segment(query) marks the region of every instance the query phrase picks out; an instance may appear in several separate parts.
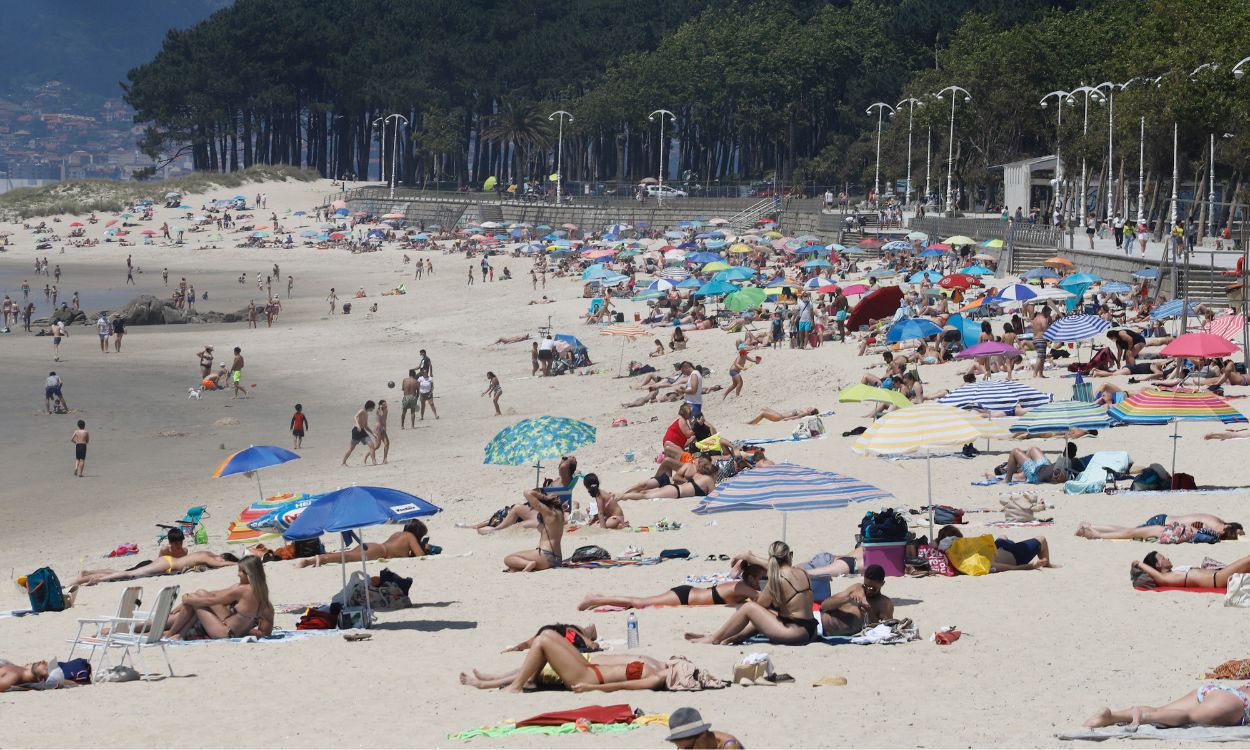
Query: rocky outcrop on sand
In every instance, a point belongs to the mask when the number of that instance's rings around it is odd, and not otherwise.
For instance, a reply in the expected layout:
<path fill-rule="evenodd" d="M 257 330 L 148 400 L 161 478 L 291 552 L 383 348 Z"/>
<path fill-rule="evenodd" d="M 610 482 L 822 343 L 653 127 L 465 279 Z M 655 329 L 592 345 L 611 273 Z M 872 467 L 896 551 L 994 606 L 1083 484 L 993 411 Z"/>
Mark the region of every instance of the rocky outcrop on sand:
<path fill-rule="evenodd" d="M 212 311 L 203 312 L 177 308 L 171 300 L 148 295 L 141 295 L 131 300 L 119 313 L 128 325 L 134 326 L 203 323 L 237 322 L 244 319 L 245 311 L 224 314 Z"/>

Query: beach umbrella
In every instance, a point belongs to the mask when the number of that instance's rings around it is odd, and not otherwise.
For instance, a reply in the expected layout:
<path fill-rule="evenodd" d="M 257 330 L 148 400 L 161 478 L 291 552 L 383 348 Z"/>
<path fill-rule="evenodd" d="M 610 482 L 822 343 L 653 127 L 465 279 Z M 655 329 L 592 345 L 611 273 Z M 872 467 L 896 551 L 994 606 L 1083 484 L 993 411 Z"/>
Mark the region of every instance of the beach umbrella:
<path fill-rule="evenodd" d="M 145 229 L 140 233 L 146 236 L 156 235 L 156 231 L 151 229 Z"/>
<path fill-rule="evenodd" d="M 972 276 L 993 276 L 995 273 L 986 267 L 979 264 L 974 264 L 959 270 L 959 273 Z"/>
<path fill-rule="evenodd" d="M 648 329 L 636 323 L 630 322 L 628 323 L 618 323 L 607 326 L 600 330 L 600 335 L 621 337 L 621 345 L 620 360 L 618 363 L 618 377 L 620 376 L 623 366 L 623 354 L 626 341 L 632 341 L 639 336 L 646 336 L 653 333 Z"/>
<path fill-rule="evenodd" d="M 719 259 L 714 261 L 707 263 L 702 267 L 702 271 L 706 273 L 711 273 L 728 269 L 732 266 Z"/>
<path fill-rule="evenodd" d="M 712 218 L 707 221 L 707 224 L 714 226 L 720 226 L 729 224 L 728 220 L 721 218 Z"/>
<path fill-rule="evenodd" d="M 581 277 L 583 281 L 588 281 L 605 278 L 614 275 L 614 272 L 608 269 L 602 264 L 597 263 L 590 266 L 584 271 Z"/>
<path fill-rule="evenodd" d="M 946 250 L 930 247 L 920 252 L 918 257 L 927 258 L 943 257 L 946 253 Z"/>
<path fill-rule="evenodd" d="M 1159 272 L 1157 268 L 1147 268 L 1133 273 L 1132 277 L 1145 280 L 1154 280 L 1159 278 Z"/>
<path fill-rule="evenodd" d="M 879 240 L 871 238 L 861 240 L 858 244 L 863 247 L 877 248 L 883 243 Z"/>
<path fill-rule="evenodd" d="M 1012 433 L 1028 435 L 1041 435 L 1067 432 L 1072 429 L 1093 430 L 1105 429 L 1110 426 L 1111 421 L 1106 408 L 1096 403 L 1065 400 L 1040 405 L 1032 409 L 1009 428 Z"/>
<path fill-rule="evenodd" d="M 310 229 L 300 230 L 299 236 L 307 238 L 315 237 L 319 234 L 319 230 Z"/>
<path fill-rule="evenodd" d="M 1200 315 L 1199 303 L 1191 300 L 1186 306 L 1186 300 L 1182 299 L 1173 299 L 1155 308 L 1151 312 L 1151 318 L 1155 320 L 1162 320 L 1181 316 L 1183 310 L 1187 310 L 1190 316 Z"/>
<path fill-rule="evenodd" d="M 1037 290 L 1033 301 L 1065 300 L 1076 296 L 1071 292 L 1058 287 L 1051 287 Z"/>
<path fill-rule="evenodd" d="M 1104 281 L 1100 286 L 1100 291 L 1109 294 L 1123 294 L 1132 292 L 1132 287 L 1122 282 L 1110 282 Z"/>
<path fill-rule="evenodd" d="M 803 289 L 811 291 L 818 290 L 823 287 L 833 286 L 837 285 L 832 280 L 822 277 L 814 277 L 804 282 L 802 286 Z"/>
<path fill-rule="evenodd" d="M 736 254 L 744 254 L 752 252 L 752 249 L 749 245 L 741 243 L 735 243 L 728 248 L 728 252 Z"/>
<path fill-rule="evenodd" d="M 1037 297 L 1037 291 L 1030 286 L 1019 284 L 1013 284 L 999 291 L 995 296 L 995 300 L 1022 302 Z"/>
<path fill-rule="evenodd" d="M 1055 279 L 1059 278 L 1058 274 L 1053 270 L 1045 268 L 1036 268 L 1027 271 L 1021 275 L 1021 278 L 1038 280 L 1045 279 Z"/>
<path fill-rule="evenodd" d="M 1092 274 L 1082 272 L 1069 275 L 1065 277 L 1059 282 L 1059 286 L 1064 288 L 1085 287 L 1101 281 L 1101 278 Z"/>
<path fill-rule="evenodd" d="M 832 264 L 828 261 L 823 259 L 814 259 L 803 263 L 801 267 L 806 268 L 833 268 Z"/>
<path fill-rule="evenodd" d="M 938 403 L 965 409 L 979 409 L 992 412 L 1010 413 L 1017 407 L 1032 408 L 1053 400 L 1053 396 L 1016 381 L 979 381 L 961 386 L 938 399 Z"/>
<path fill-rule="evenodd" d="M 892 316 L 898 309 L 904 297 L 900 287 L 891 285 L 876 289 L 865 296 L 853 307 L 846 323 L 847 330 L 855 330 L 873 320 L 879 320 Z"/>
<path fill-rule="evenodd" d="M 966 289 L 981 284 L 975 277 L 961 273 L 954 273 L 944 277 L 938 282 L 938 286 L 944 289 Z"/>
<path fill-rule="evenodd" d="M 1057 256 L 1055 256 L 1046 260 L 1043 265 L 1048 266 L 1062 267 L 1069 268 L 1074 267 L 1074 264 L 1071 260 Z"/>
<path fill-rule="evenodd" d="M 941 333 L 942 329 L 933 321 L 922 319 L 906 319 L 895 324 L 886 332 L 886 342 L 891 343 L 928 338 Z"/>
<path fill-rule="evenodd" d="M 251 473 L 255 475 L 261 500 L 264 498 L 259 475 L 259 470 L 299 459 L 299 455 L 277 446 L 253 446 L 236 452 L 227 457 L 212 474 L 213 478 L 245 473 Z"/>
<path fill-rule="evenodd" d="M 403 219 L 405 215 L 402 213 L 387 213 L 382 216 L 383 219 L 396 220 Z"/>
<path fill-rule="evenodd" d="M 851 284 L 841 289 L 843 295 L 848 296 L 862 295 L 870 291 L 870 287 L 861 283 Z"/>
<path fill-rule="evenodd" d="M 1225 357 L 1241 349 L 1240 347 L 1222 336 L 1200 332 L 1191 332 L 1177 337 L 1161 350 L 1161 355 L 1171 357 L 1212 358 Z"/>
<path fill-rule="evenodd" d="M 912 243 L 899 240 L 895 240 L 883 245 L 882 250 L 887 251 L 909 251 L 913 249 Z"/>
<path fill-rule="evenodd" d="M 1216 318 L 1206 325 L 1203 330 L 1209 333 L 1226 338 L 1231 340 L 1243 332 L 1245 323 L 1245 315 L 1227 315 Z"/>
<path fill-rule="evenodd" d="M 759 510 L 792 511 L 847 508 L 850 504 L 894 498 L 891 493 L 857 479 L 834 472 L 824 471 L 789 463 L 780 463 L 743 472 L 721 483 L 691 510 L 698 515 Z M 786 537 L 786 516 L 783 514 L 783 542 Z"/>
<path fill-rule="evenodd" d="M 933 448 L 967 445 L 978 439 L 1004 436 L 1006 433 L 978 415 L 946 405 L 927 403 L 911 406 L 887 413 L 873 423 L 852 443 L 851 450 L 858 454 L 902 455 L 923 452 L 926 458 L 930 528 L 929 538 L 933 540 L 933 507 L 931 452 Z"/>
<path fill-rule="evenodd" d="M 1005 244 L 1003 240 L 999 239 L 992 239 L 980 243 L 980 246 L 988 248 L 1002 248 Z"/>
<path fill-rule="evenodd" d="M 1023 355 L 1020 351 L 1011 345 L 996 341 L 986 341 L 965 349 L 956 355 L 957 358 L 973 358 L 987 356 L 1010 356 Z"/>
<path fill-rule="evenodd" d="M 979 253 L 972 256 L 971 255 L 972 259 L 979 261 L 993 261 L 997 260 L 995 256 L 983 253 Z"/>
<path fill-rule="evenodd" d="M 757 274 L 751 269 L 738 266 L 718 272 L 714 275 L 713 280 L 730 281 L 741 281 L 753 278 Z"/>
<path fill-rule="evenodd" d="M 842 390 L 838 396 L 838 402 L 845 403 L 874 402 L 891 404 L 898 408 L 906 408 L 912 405 L 911 401 L 900 392 L 895 390 L 871 386 L 861 383 Z"/>
<path fill-rule="evenodd" d="M 697 252 L 686 257 L 689 262 L 700 264 L 706 264 L 718 262 L 723 262 L 724 259 L 718 254 L 709 252 Z"/>
<path fill-rule="evenodd" d="M 1172 464 L 1171 473 L 1175 475 L 1175 469 L 1179 422 L 1183 420 L 1217 420 L 1224 424 L 1248 422 L 1247 418 L 1220 397 L 1208 390 L 1190 391 L 1150 388 L 1131 395 L 1109 409 L 1109 416 L 1116 421 L 1128 424 L 1160 425 L 1170 422 L 1174 423 Z"/>
<path fill-rule="evenodd" d="M 1048 327 L 1044 333 L 1045 340 L 1052 342 L 1079 342 L 1094 338 L 1106 332 L 1111 326 L 1109 322 L 1096 316 L 1088 315 L 1070 315 L 1058 319 Z"/>
<path fill-rule="evenodd" d="M 727 282 L 719 281 L 711 281 L 699 287 L 695 292 L 696 296 L 702 296 L 706 297 L 719 296 L 735 292 L 739 289 L 735 286 Z"/>
<path fill-rule="evenodd" d="M 914 284 L 918 284 L 927 280 L 931 283 L 936 283 L 942 280 L 943 276 L 940 272 L 933 270 L 918 271 L 907 278 L 908 283 Z"/>
<path fill-rule="evenodd" d="M 703 282 L 696 277 L 690 276 L 677 283 L 677 289 L 697 289 L 702 286 Z"/>
<path fill-rule="evenodd" d="M 918 231 L 912 231 L 907 234 L 906 237 L 908 240 L 919 241 L 923 242 L 928 240 L 928 236 L 926 233 Z"/>
<path fill-rule="evenodd" d="M 681 239 L 686 236 L 684 232 L 673 230 L 671 230 L 664 233 L 663 237 L 670 239 Z"/>
<path fill-rule="evenodd" d="M 960 235 L 949 237 L 943 240 L 943 243 L 952 246 L 962 246 L 975 244 L 975 240 L 966 236 Z"/>
<path fill-rule="evenodd" d="M 671 280 L 660 278 L 655 280 L 647 287 L 647 291 L 652 291 L 665 292 L 672 289 L 676 286 Z"/>
<path fill-rule="evenodd" d="M 394 489 L 370 486 L 353 486 L 324 494 L 308 505 L 291 524 L 283 536 L 289 540 L 316 539 L 324 533 L 340 532 L 342 541 L 341 547 L 343 587 L 347 587 L 346 550 L 354 537 L 364 547 L 360 532 L 366 527 L 390 523 L 401 524 L 419 517 L 434 515 L 442 509 L 414 495 Z M 372 621 L 370 598 L 365 596 L 363 626 L 368 628 Z M 368 581 L 367 556 L 362 549 L 361 563 L 364 580 Z"/>
<path fill-rule="evenodd" d="M 532 463 L 536 471 L 536 486 L 540 486 L 542 461 L 562 457 L 576 452 L 580 448 L 595 442 L 597 429 L 585 423 L 564 417 L 543 416 L 523 420 L 502 430 L 492 438 L 485 448 L 484 464 L 509 465 L 519 466 Z"/>
<path fill-rule="evenodd" d="M 748 287 L 727 295 L 723 303 L 726 308 L 736 312 L 742 312 L 746 310 L 758 308 L 765 301 L 766 293 L 762 288 Z"/>
<path fill-rule="evenodd" d="M 236 518 L 228 524 L 226 543 L 231 544 L 254 543 L 281 535 L 299 513 L 316 498 L 305 494 L 284 493 L 254 502 L 242 510 Z"/>

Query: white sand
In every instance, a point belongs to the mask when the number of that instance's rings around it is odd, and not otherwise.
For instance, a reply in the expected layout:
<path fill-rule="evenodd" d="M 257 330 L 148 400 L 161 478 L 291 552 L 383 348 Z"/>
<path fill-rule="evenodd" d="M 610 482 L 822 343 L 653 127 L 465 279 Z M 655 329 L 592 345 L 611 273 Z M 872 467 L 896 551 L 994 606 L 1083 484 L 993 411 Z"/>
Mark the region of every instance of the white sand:
<path fill-rule="evenodd" d="M 461 687 L 456 674 L 470 667 L 499 671 L 520 665 L 519 655 L 498 653 L 547 622 L 595 622 L 606 639 L 625 639 L 625 613 L 577 613 L 575 604 L 588 592 L 650 595 L 728 564 L 701 561 L 708 553 L 762 552 L 781 532 L 781 516 L 766 512 L 695 518 L 686 500 L 642 501 L 624 506 L 635 527 L 668 517 L 689 525 L 665 534 L 582 530 L 565 537 L 566 554 L 581 544 L 693 549 L 701 560 L 630 569 L 503 575 L 502 556 L 534 546 L 537 532 L 513 529 L 485 539 L 452 524 L 481 520 L 531 485 L 533 469 L 482 465 L 482 448 L 498 429 L 523 417 L 550 414 L 581 418 L 599 428 L 599 442 L 580 452 L 582 471 L 598 471 L 606 488 L 618 490 L 642 477 L 675 410 L 672 404 L 620 410 L 630 382 L 607 375 L 531 379 L 528 345 L 492 346 L 496 337 L 534 331 L 551 315 L 559 329 L 582 337 L 601 366 L 615 372 L 621 346 L 575 320 L 586 308 L 579 281 L 550 280 L 546 291 L 558 304 L 531 307 L 527 260 L 498 258 L 519 280 L 465 287 L 466 259 L 432 254 L 436 276 L 415 282 L 395 249 L 357 257 L 338 251 L 103 247 L 46 254 L 63 268 L 62 300 L 78 289 L 89 312 L 93 290 L 122 286 L 127 251 L 144 270 L 134 291 L 161 294 L 160 267 L 211 294 L 203 309 L 235 311 L 255 296 L 254 275 L 276 263 L 296 278 L 296 294 L 273 329 L 247 330 L 245 325 L 133 327 L 120 354 L 100 355 L 92 328 L 74 327 L 55 364 L 49 340 L 17 333 L 1 336 L 0 470 L 5 489 L 0 507 L 0 570 L 9 580 L 48 564 L 66 581 L 81 567 L 110 567 L 103 555 L 123 542 L 138 542 L 144 558 L 154 555 L 155 523 L 174 521 L 192 504 L 209 506 L 210 548 L 223 552 L 226 525 L 257 493 L 247 477 L 210 478 L 222 457 L 251 443 L 287 445 L 290 407 L 302 401 L 312 424 L 299 461 L 262 474 L 266 493 L 326 490 L 356 482 L 411 490 L 446 509 L 429 523 L 444 559 L 389 562 L 398 573 L 415 577 L 414 609 L 382 615 L 370 642 L 348 643 L 335 635 L 289 644 L 188 646 L 171 651 L 178 679 L 2 697 L 5 746 L 448 746 L 447 733 L 584 704 L 625 702 L 653 713 L 690 705 L 750 746 L 1040 746 L 1103 706 L 1165 702 L 1195 687 L 1198 674 L 1228 658 L 1245 657 L 1244 615 L 1213 595 L 1136 593 L 1128 586 L 1128 564 L 1153 548 L 1144 544 L 1088 541 L 1071 536 L 1078 520 L 1135 525 L 1154 513 L 1205 510 L 1243 521 L 1243 494 L 1173 496 L 1159 499 L 1041 494 L 1059 505 L 1056 526 L 1044 529 L 1059 569 L 969 578 L 890 579 L 885 589 L 926 636 L 941 626 L 958 625 L 966 635 L 950 648 L 923 641 L 894 647 L 716 647 L 686 644 L 684 631 L 711 631 L 729 615 L 728 609 L 666 609 L 640 612 L 643 652 L 659 658 L 681 653 L 725 678 L 742 652 L 765 649 L 797 684 L 692 694 L 503 694 Z M 864 405 L 836 405 L 836 392 L 878 359 L 857 359 L 849 345 L 809 351 L 774 350 L 746 374 L 746 395 L 726 403 L 708 396 L 709 419 L 731 438 L 787 435 L 794 424 L 743 425 L 761 406 L 837 408 L 825 440 L 769 446 L 772 457 L 844 472 L 894 492 L 899 506 L 924 504 L 925 461 L 892 462 L 854 455 L 839 433 L 863 422 Z M 23 662 L 66 653 L 78 618 L 115 609 L 121 583 L 84 589 L 72 611 L 0 621 L 0 657 Z M 1209 485 L 1250 485 L 1244 443 L 1202 443 L 1203 424 L 1181 426 L 1179 466 Z M 381 397 L 393 403 L 389 465 L 339 468 L 353 413 L 365 399 Z M 877 504 L 791 516 L 788 539 L 801 560 L 820 550 L 848 552 L 859 517 Z M 1000 442 L 990 456 L 933 461 L 935 500 L 964 507 L 996 507 L 1001 488 L 970 487 L 969 481 L 1004 459 Z M 219 393 L 188 401 L 186 389 L 197 381 L 195 352 L 212 343 L 220 360 L 242 345 L 252 397 L 236 402 Z M 399 382 L 424 346 L 433 358 L 441 419 L 398 430 Z M 275 603 L 325 600 L 340 587 L 338 566 L 311 570 L 266 566 Z M 641 747 L 661 744 L 662 726 L 592 738 L 530 736 L 471 742 L 480 747 Z M 1082 450 L 1127 449 L 1139 462 L 1170 462 L 1170 428 L 1125 428 L 1082 442 Z M 696 332 L 687 356 L 716 369 L 709 383 L 725 382 L 734 339 L 719 332 Z M 325 184 L 267 184 L 272 209 L 310 209 L 332 188 Z M 328 316 L 323 298 L 333 285 L 344 299 L 361 286 L 382 305 L 378 315 Z M 236 574 L 225 570 L 143 581 L 150 601 L 162 584 L 178 583 L 185 591 L 226 586 Z M 1176 562 L 1197 564 L 1206 553 L 1227 562 L 1250 552 L 1245 542 L 1166 550 Z M 39 395 L 49 369 L 62 373 L 71 416 L 46 416 Z M 72 478 L 71 420 L 81 417 L 93 433 L 85 479 Z M 0 268 L 29 274 L 34 254 L 30 232 L 17 232 Z M 505 417 L 495 417 L 482 393 L 488 368 L 502 379 Z M 923 367 L 929 389 L 951 386 L 957 365 Z M 25 593 L 10 583 L 0 588 L 0 610 L 25 607 Z M 1028 381 L 1067 397 L 1071 380 Z M 844 674 L 848 686 L 812 688 L 813 679 Z M 405 278 L 412 292 L 403 298 L 376 296 Z M 649 341 L 626 344 L 626 358 L 645 358 Z M 967 534 L 1000 514 L 973 513 Z M 1 292 L 19 297 L 20 276 L 7 285 Z M 618 415 L 644 423 L 611 429 Z M 294 627 L 295 615 L 279 615 L 280 627 Z"/>

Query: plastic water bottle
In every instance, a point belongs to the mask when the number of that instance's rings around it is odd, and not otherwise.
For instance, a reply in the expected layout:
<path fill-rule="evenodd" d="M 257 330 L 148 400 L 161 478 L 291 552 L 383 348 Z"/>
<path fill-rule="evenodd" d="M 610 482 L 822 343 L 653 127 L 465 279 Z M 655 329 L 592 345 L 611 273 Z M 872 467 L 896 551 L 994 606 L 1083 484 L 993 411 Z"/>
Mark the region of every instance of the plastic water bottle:
<path fill-rule="evenodd" d="M 637 618 L 635 613 L 632 609 L 628 615 L 627 624 L 627 648 L 631 650 L 638 648 L 640 644 L 639 627 Z"/>

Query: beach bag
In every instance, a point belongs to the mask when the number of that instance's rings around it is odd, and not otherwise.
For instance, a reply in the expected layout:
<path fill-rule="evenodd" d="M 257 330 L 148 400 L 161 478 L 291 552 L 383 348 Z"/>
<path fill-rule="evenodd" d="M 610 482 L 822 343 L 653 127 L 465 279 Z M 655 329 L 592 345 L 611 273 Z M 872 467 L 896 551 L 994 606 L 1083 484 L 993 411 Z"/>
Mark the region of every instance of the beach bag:
<path fill-rule="evenodd" d="M 963 524 L 964 510 L 945 505 L 938 505 L 934 511 L 934 523 L 943 525 L 954 524 Z"/>
<path fill-rule="evenodd" d="M 1035 521 L 1035 514 L 1040 505 L 1036 496 L 1031 493 L 1014 493 L 1007 498 L 999 501 L 1003 509 L 1005 521 L 1012 523 L 1027 523 Z"/>
<path fill-rule="evenodd" d="M 1240 573 L 1229 576 L 1224 603 L 1224 607 L 1238 607 L 1245 608 L 1250 607 L 1250 574 Z"/>
<path fill-rule="evenodd" d="M 956 539 L 946 553 L 954 568 L 965 575 L 977 576 L 989 574 L 991 570 L 996 551 L 993 535 L 986 535 Z"/>
<path fill-rule="evenodd" d="M 594 545 L 587 545 L 576 549 L 570 559 L 573 562 L 587 562 L 607 560 L 611 559 L 610 553 L 600 546 Z"/>
<path fill-rule="evenodd" d="M 338 613 L 342 608 L 341 604 L 334 604 L 329 609 L 313 608 L 308 609 L 305 614 L 301 616 L 296 626 L 296 630 L 324 630 L 337 628 L 337 621 Z"/>
<path fill-rule="evenodd" d="M 1152 467 L 1148 467 L 1137 476 L 1132 483 L 1130 488 L 1134 491 L 1156 491 L 1160 489 L 1162 484 L 1161 478 Z"/>
<path fill-rule="evenodd" d="M 78 683 L 90 683 L 92 680 L 92 668 L 90 662 L 86 659 L 82 658 L 78 658 L 62 662 L 57 662 L 65 679 L 71 681 Z"/>
<path fill-rule="evenodd" d="M 957 574 L 950 564 L 949 558 L 941 551 L 928 545 L 920 545 L 917 550 L 917 557 L 927 561 L 930 573 L 946 576 L 953 576 Z"/>
<path fill-rule="evenodd" d="M 1177 473 L 1172 476 L 1171 487 L 1172 490 L 1192 490 L 1196 489 L 1196 482 L 1192 475 L 1185 473 Z"/>
<path fill-rule="evenodd" d="M 809 416 L 801 419 L 798 426 L 793 433 L 793 437 L 815 437 L 825 434 L 826 429 L 820 416 Z"/>
<path fill-rule="evenodd" d="M 908 528 L 906 520 L 902 514 L 888 508 L 876 513 L 870 512 L 866 513 L 860 525 L 860 531 L 862 542 L 867 543 L 900 542 L 907 540 Z"/>
<path fill-rule="evenodd" d="M 50 567 L 43 567 L 30 574 L 26 578 L 26 585 L 31 608 L 35 613 L 50 611 L 64 611 L 66 605 L 62 587 L 56 574 Z"/>

